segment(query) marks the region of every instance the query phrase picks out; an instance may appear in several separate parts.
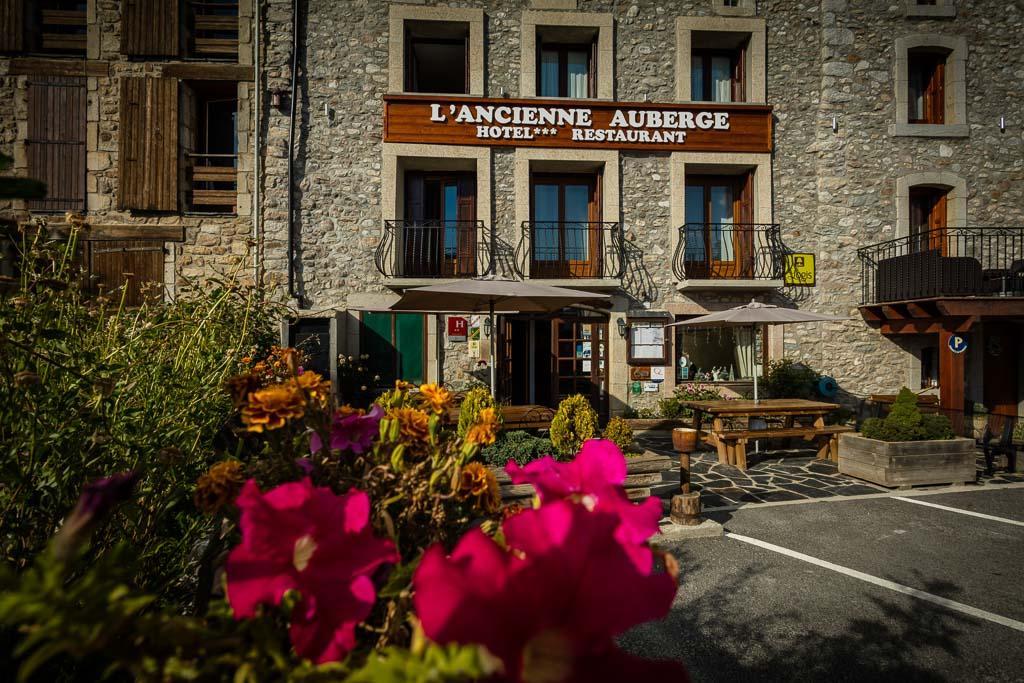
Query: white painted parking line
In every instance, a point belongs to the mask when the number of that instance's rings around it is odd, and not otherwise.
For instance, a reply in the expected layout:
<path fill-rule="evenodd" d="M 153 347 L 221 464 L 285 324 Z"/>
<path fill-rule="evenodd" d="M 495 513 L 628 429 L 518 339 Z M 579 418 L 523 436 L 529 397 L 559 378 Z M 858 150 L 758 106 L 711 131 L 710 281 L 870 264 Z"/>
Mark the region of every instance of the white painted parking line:
<path fill-rule="evenodd" d="M 786 548 L 753 538 L 726 531 L 725 537 L 746 543 L 819 566 L 862 581 L 954 610 L 967 615 L 1002 625 L 1024 633 L 1024 622 L 1019 621 L 936 595 L 817 558 Z"/>
<path fill-rule="evenodd" d="M 990 515 L 962 509 L 938 504 L 924 501 L 919 499 L 897 496 L 892 499 L 906 502 L 971 516 L 980 518 L 1024 527 L 1024 522 L 1007 518 Z"/>

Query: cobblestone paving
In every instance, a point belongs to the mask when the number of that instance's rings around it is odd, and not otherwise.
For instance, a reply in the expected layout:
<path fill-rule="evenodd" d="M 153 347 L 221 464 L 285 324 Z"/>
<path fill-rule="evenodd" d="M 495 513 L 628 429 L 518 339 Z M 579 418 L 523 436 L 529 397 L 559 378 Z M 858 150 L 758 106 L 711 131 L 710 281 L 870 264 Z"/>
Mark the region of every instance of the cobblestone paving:
<path fill-rule="evenodd" d="M 702 504 L 705 510 L 750 503 L 775 502 L 868 494 L 893 490 L 839 473 L 835 463 L 816 459 L 814 453 L 805 449 L 775 449 L 755 454 L 751 448 L 748 452 L 748 469 L 744 472 L 733 466 L 719 463 L 716 452 L 708 450 L 691 454 L 691 482 L 702 487 Z M 990 486 L 1024 481 L 1024 473 L 995 472 L 993 477 L 984 473 L 984 458 L 979 450 L 977 462 L 978 478 L 971 486 Z M 639 445 L 654 452 L 674 456 L 670 434 L 657 432 L 640 432 L 636 437 Z M 667 481 L 678 482 L 679 472 L 677 467 L 664 475 Z M 676 492 L 672 489 L 658 492 L 667 499 Z M 914 489 L 936 488 L 925 486 Z"/>

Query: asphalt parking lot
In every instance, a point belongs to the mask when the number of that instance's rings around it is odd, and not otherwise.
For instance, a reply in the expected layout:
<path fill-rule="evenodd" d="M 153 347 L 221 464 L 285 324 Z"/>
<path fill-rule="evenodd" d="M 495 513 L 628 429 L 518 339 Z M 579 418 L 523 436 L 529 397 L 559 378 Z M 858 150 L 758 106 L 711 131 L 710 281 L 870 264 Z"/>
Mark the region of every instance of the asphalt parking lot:
<path fill-rule="evenodd" d="M 686 662 L 694 681 L 1024 681 L 1024 487 L 1013 485 L 1007 488 L 806 503 L 750 507 L 710 515 L 726 527 L 725 538 L 687 540 L 668 546 L 680 561 L 682 576 L 677 601 L 669 618 L 631 630 L 622 641 L 627 650 L 650 657 L 673 657 Z"/>

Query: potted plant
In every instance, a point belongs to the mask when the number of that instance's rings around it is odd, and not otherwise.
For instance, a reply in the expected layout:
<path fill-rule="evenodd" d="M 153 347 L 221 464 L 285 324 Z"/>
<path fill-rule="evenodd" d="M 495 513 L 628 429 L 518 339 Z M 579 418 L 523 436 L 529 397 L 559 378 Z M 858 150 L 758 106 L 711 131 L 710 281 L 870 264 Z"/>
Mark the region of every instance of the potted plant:
<path fill-rule="evenodd" d="M 840 434 L 838 467 L 840 472 L 888 487 L 907 487 L 915 485 L 946 483 L 961 483 L 975 480 L 975 444 L 973 439 L 955 437 L 948 418 L 940 414 L 922 414 L 918 408 L 916 394 L 904 387 L 899 393 L 888 416 L 884 418 L 870 418 L 864 421 L 860 433 Z"/>

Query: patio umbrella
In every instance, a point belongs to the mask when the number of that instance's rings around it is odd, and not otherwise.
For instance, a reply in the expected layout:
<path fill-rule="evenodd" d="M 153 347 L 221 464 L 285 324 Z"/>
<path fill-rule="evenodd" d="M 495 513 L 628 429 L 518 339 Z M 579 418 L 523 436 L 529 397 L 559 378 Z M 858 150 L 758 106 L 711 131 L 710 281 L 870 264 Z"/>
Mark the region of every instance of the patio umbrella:
<path fill-rule="evenodd" d="M 750 327 L 753 331 L 760 325 L 770 325 L 849 320 L 850 318 L 781 307 L 753 300 L 748 304 L 682 321 L 668 324 L 664 327 L 714 328 L 718 327 Z M 755 368 L 754 375 L 754 400 L 758 401 L 758 374 Z"/>
<path fill-rule="evenodd" d="M 492 337 L 496 329 L 494 319 L 495 312 L 549 312 L 577 304 L 598 303 L 609 299 L 608 295 L 522 281 L 484 277 L 408 289 L 390 309 L 394 311 L 451 312 L 487 312 L 491 323 Z M 490 380 L 492 395 L 496 393 L 495 345 L 492 338 L 490 346 Z"/>

